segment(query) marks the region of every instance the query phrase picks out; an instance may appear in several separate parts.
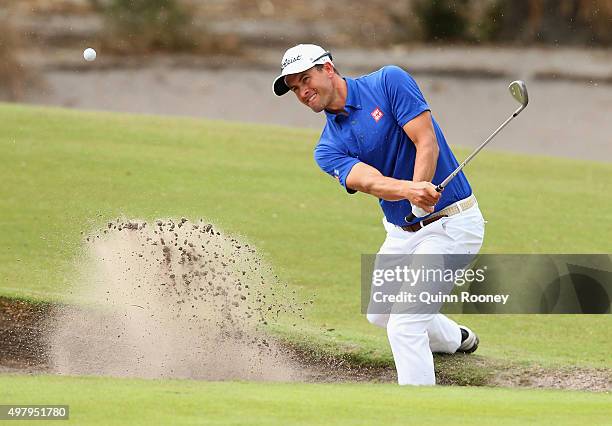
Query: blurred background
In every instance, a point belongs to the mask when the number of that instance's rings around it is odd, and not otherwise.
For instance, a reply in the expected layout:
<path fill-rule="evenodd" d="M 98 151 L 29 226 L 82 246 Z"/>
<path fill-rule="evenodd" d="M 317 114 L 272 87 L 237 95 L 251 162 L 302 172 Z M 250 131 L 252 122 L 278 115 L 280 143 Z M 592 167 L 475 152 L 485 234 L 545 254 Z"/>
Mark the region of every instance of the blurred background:
<path fill-rule="evenodd" d="M 343 75 L 357 76 L 390 64 L 398 64 L 415 76 L 451 144 L 475 147 L 516 108 L 506 89 L 511 80 L 526 79 L 531 99 L 530 107 L 495 142 L 493 149 L 608 161 L 612 161 L 612 0 L 408 0 L 359 2 L 344 0 L 329 1 L 231 0 L 1 0 L 0 13 L 0 101 L 50 105 L 74 108 L 153 114 L 186 115 L 216 119 L 321 128 L 325 119 L 302 106 L 290 95 L 276 99 L 270 87 L 279 70 L 283 51 L 297 43 L 317 43 L 332 52 L 336 66 Z M 85 62 L 81 54 L 87 46 L 99 52 L 96 62 Z"/>

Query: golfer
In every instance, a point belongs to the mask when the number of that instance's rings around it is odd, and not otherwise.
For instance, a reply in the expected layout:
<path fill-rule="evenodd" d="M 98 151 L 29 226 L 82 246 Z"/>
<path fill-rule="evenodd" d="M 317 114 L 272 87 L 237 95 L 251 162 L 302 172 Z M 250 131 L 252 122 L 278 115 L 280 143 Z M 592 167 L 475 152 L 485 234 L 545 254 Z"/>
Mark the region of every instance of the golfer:
<path fill-rule="evenodd" d="M 383 223 L 387 236 L 378 254 L 476 254 L 481 247 L 484 235 L 484 221 L 469 183 L 462 171 L 440 194 L 434 188 L 457 167 L 458 163 L 417 84 L 409 74 L 397 66 L 386 66 L 370 74 L 354 79 L 342 77 L 334 66 L 331 53 L 316 45 L 301 44 L 286 50 L 281 63 L 281 74 L 273 82 L 273 91 L 278 97 L 292 91 L 299 101 L 317 113 L 325 111 L 327 122 L 314 153 L 315 160 L 323 171 L 337 180 L 351 194 L 359 191 L 377 197 L 384 214 Z M 435 378 L 432 352 L 473 352 L 480 342 L 474 332 L 439 313 L 403 313 L 379 314 L 368 311 L 367 319 L 373 324 L 386 328 L 396 367 L 399 385 L 435 385 Z M 429 212 L 426 217 L 409 219 L 413 204 Z"/>

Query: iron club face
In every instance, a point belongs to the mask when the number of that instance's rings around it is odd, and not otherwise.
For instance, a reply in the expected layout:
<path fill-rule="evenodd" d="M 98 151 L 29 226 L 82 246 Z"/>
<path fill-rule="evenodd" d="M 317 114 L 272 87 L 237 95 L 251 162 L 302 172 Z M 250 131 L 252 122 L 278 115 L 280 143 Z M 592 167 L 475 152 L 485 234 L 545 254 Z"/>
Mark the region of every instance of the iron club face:
<path fill-rule="evenodd" d="M 521 80 L 518 80 L 511 83 L 508 88 L 511 94 L 515 100 L 520 103 L 523 108 L 527 107 L 528 101 L 528 94 L 525 82 Z"/>

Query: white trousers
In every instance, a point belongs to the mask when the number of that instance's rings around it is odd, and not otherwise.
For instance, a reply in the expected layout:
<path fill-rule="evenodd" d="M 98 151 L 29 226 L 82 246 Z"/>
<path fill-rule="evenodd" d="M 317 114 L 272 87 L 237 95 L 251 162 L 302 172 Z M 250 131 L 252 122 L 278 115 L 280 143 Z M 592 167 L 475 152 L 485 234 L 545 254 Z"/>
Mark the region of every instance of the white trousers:
<path fill-rule="evenodd" d="M 435 378 L 432 352 L 455 353 L 461 342 L 461 332 L 456 322 L 441 314 L 368 314 L 367 319 L 371 324 L 386 328 L 396 367 L 399 385 L 435 385 Z M 437 220 L 416 232 L 407 232 L 383 219 L 387 236 L 378 254 L 476 254 L 481 248 L 484 236 L 484 220 L 477 204 L 458 214 Z"/>

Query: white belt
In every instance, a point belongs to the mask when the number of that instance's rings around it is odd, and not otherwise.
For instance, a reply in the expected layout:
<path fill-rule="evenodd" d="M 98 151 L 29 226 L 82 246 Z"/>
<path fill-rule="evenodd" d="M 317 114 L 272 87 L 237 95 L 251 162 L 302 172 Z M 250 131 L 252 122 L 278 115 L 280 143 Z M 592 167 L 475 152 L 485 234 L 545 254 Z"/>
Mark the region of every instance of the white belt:
<path fill-rule="evenodd" d="M 442 216 L 452 216 L 460 213 L 474 206 L 477 202 L 473 193 L 470 196 L 462 200 L 460 200 L 431 215 L 428 219 L 437 217 Z"/>

